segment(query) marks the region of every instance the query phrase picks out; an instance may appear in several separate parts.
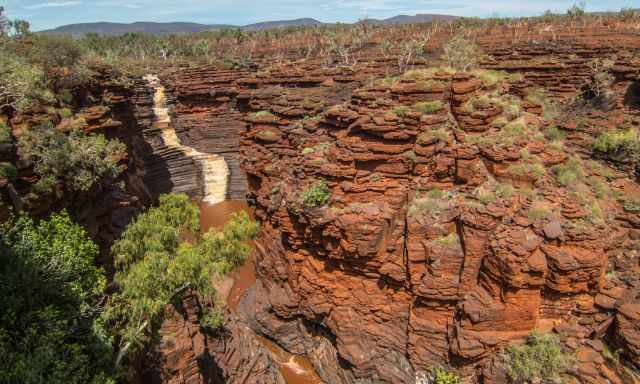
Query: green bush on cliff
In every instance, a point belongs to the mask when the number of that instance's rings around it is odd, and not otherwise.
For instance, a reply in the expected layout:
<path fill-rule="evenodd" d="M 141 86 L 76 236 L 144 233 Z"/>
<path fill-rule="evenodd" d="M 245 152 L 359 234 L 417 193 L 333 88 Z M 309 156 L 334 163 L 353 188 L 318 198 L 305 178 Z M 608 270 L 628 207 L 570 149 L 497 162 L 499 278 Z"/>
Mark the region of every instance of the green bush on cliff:
<path fill-rule="evenodd" d="M 78 224 L 74 223 L 67 213 L 62 212 L 36 223 L 26 216 L 14 219 L 0 227 L 0 339 L 0 382 L 33 384 L 46 383 L 58 384 L 77 383 L 115 383 L 110 374 L 112 363 L 112 347 L 108 339 L 104 338 L 98 318 L 106 284 L 106 278 L 103 271 L 95 266 L 95 260 L 99 255 L 99 249 Z"/>
<path fill-rule="evenodd" d="M 437 189 L 432 189 L 424 195 L 418 191 L 416 195 L 409 205 L 408 210 L 408 216 L 415 218 L 419 218 L 425 216 L 431 216 L 432 218 L 436 218 L 445 210 L 449 208 L 449 201 L 452 196 L 451 194 Z"/>
<path fill-rule="evenodd" d="M 461 384 L 462 382 L 461 378 L 453 372 L 448 371 L 442 368 L 436 368 L 432 371 L 433 381 L 434 384 Z"/>
<path fill-rule="evenodd" d="M 8 144 L 12 142 L 12 135 L 10 127 L 6 124 L 0 121 L 0 144 Z"/>
<path fill-rule="evenodd" d="M 412 107 L 414 110 L 424 114 L 431 114 L 439 111 L 444 109 L 444 105 L 439 99 L 434 101 L 429 101 L 416 103 Z"/>
<path fill-rule="evenodd" d="M 512 382 L 519 383 L 524 383 L 531 382 L 536 380 L 543 383 L 548 383 L 555 379 L 559 378 L 560 374 L 568 369 L 572 360 L 570 355 L 562 351 L 558 336 L 550 333 L 544 334 L 537 332 L 532 332 L 525 344 L 513 344 L 507 347 L 505 353 L 505 359 L 508 375 Z"/>
<path fill-rule="evenodd" d="M 636 157 L 640 156 L 640 142 L 637 130 L 633 129 L 629 129 L 627 130 L 620 130 L 605 132 L 603 133 L 594 141 L 593 146 L 594 151 L 605 156 L 625 155 L 628 156 Z"/>
<path fill-rule="evenodd" d="M 6 162 L 0 162 L 0 180 L 3 179 L 11 181 L 15 180 L 17 176 L 17 172 L 16 168 L 12 163 Z"/>
<path fill-rule="evenodd" d="M 478 45 L 468 40 L 462 35 L 458 35 L 450 40 L 444 47 L 444 52 L 441 58 L 447 65 L 459 71 L 465 72 L 470 69 L 476 66 L 483 57 L 483 53 Z"/>
<path fill-rule="evenodd" d="M 44 85 L 44 74 L 41 69 L 18 56 L 9 49 L 0 48 L 0 110 L 7 108 L 11 108 L 20 111 L 30 106 L 38 100 L 51 101 L 53 96 Z"/>
<path fill-rule="evenodd" d="M 315 182 L 305 189 L 301 194 L 301 198 L 303 205 L 307 208 L 313 208 L 322 206 L 328 203 L 330 199 L 331 195 L 331 191 L 325 179 L 320 179 Z"/>
<path fill-rule="evenodd" d="M 624 200 L 623 206 L 626 211 L 631 212 L 640 212 L 640 197 L 638 196 L 632 196 L 634 197 L 629 197 Z"/>
<path fill-rule="evenodd" d="M 104 178 L 116 178 L 122 170 L 118 163 L 124 156 L 126 152 L 126 146 L 118 140 L 108 140 L 102 135 L 87 135 L 81 130 L 77 129 L 65 134 L 50 123 L 45 123 L 27 130 L 19 137 L 18 144 L 19 154 L 22 159 L 32 162 L 36 173 L 41 177 L 38 190 L 44 192 L 50 191 L 56 183 L 62 182 L 70 189 L 76 191 L 88 191 L 95 183 Z"/>
<path fill-rule="evenodd" d="M 199 209 L 186 195 L 161 195 L 159 205 L 138 216 L 127 228 L 120 239 L 112 247 L 117 271 L 115 277 L 119 290 L 110 299 L 103 317 L 112 335 L 118 342 L 118 363 L 122 363 L 125 357 L 140 350 L 154 335 L 162 321 L 167 305 L 176 304 L 188 293 L 195 294 L 203 307 L 216 301 L 214 282 L 244 261 L 251 248 L 245 241 L 257 236 L 257 224 L 244 212 L 236 215 L 220 230 L 211 230 L 203 235 L 199 235 Z M 219 324 L 220 314 L 207 309 L 203 321 L 208 325 Z"/>
<path fill-rule="evenodd" d="M 585 176 L 585 172 L 582 166 L 582 163 L 580 159 L 576 157 L 572 157 L 564 162 L 553 167 L 552 170 L 557 180 L 562 186 L 567 187 L 573 187 L 584 180 Z"/>

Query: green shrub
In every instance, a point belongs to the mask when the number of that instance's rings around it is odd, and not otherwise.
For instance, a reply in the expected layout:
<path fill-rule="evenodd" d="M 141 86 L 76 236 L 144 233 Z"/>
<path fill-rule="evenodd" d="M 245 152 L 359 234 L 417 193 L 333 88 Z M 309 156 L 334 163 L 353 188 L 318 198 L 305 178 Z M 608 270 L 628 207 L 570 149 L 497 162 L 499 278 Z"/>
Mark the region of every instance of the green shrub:
<path fill-rule="evenodd" d="M 491 203 L 493 202 L 497 199 L 497 195 L 493 191 L 487 190 L 483 188 L 479 188 L 475 193 L 475 197 L 481 202 L 486 205 Z"/>
<path fill-rule="evenodd" d="M 301 197 L 303 205 L 307 208 L 312 208 L 319 207 L 325 205 L 329 202 L 331 195 L 331 191 L 328 185 L 326 180 L 320 179 L 312 184 L 306 189 L 302 192 Z"/>
<path fill-rule="evenodd" d="M 437 217 L 442 211 L 448 207 L 448 203 L 449 197 L 448 193 L 437 189 L 432 189 L 423 196 L 418 192 L 409 205 L 408 210 L 408 215 L 411 217 L 417 217 L 427 215 L 433 217 Z"/>
<path fill-rule="evenodd" d="M 505 198 L 510 198 L 514 195 L 516 191 L 514 187 L 510 184 L 505 183 L 501 183 L 496 186 L 496 188 L 495 192 L 498 197 Z"/>
<path fill-rule="evenodd" d="M 325 142 L 314 145 L 313 147 L 306 147 L 302 150 L 301 154 L 306 156 L 309 155 L 316 153 L 323 153 L 330 147 L 330 143 Z"/>
<path fill-rule="evenodd" d="M 578 183 L 584 181 L 585 174 L 580 159 L 573 157 L 561 164 L 557 165 L 552 168 L 552 171 L 556 177 L 557 181 L 563 186 L 567 187 L 574 186 Z"/>
<path fill-rule="evenodd" d="M 476 190 L 475 197 L 481 202 L 486 205 L 493 202 L 499 198 L 508 198 L 512 197 L 515 192 L 515 188 L 509 184 L 503 183 L 495 185 L 494 190 L 488 190 L 483 187 L 481 187 Z"/>
<path fill-rule="evenodd" d="M 17 172 L 16 168 L 12 163 L 6 162 L 0 162 L 0 179 L 6 179 L 10 181 L 14 181 L 17 177 Z"/>
<path fill-rule="evenodd" d="M 123 170 L 118 164 L 126 152 L 126 146 L 117 140 L 108 140 L 102 135 L 87 135 L 81 130 L 74 130 L 66 135 L 49 123 L 26 130 L 20 137 L 18 141 L 19 154 L 22 159 L 33 162 L 35 172 L 41 177 L 41 190 L 46 191 L 56 183 L 61 181 L 73 191 L 88 191 L 95 183 L 104 178 L 116 178 Z"/>
<path fill-rule="evenodd" d="M 58 109 L 58 113 L 61 118 L 69 118 L 73 116 L 73 112 L 68 108 L 63 108 L 59 110 Z"/>
<path fill-rule="evenodd" d="M 459 71 L 463 71 L 464 72 L 477 65 L 484 55 L 478 45 L 469 41 L 462 35 L 458 35 L 450 40 L 444 47 L 444 52 L 441 58 L 449 66 Z"/>
<path fill-rule="evenodd" d="M 422 80 L 417 82 L 417 86 L 422 90 L 426 92 L 430 91 L 437 86 L 442 85 L 440 82 L 430 79 L 428 80 Z"/>
<path fill-rule="evenodd" d="M 420 102 L 413 105 L 412 109 L 424 114 L 432 114 L 441 110 L 444 109 L 444 105 L 439 99 L 434 101 Z"/>
<path fill-rule="evenodd" d="M 99 254 L 99 248 L 79 225 L 73 222 L 65 211 L 53 215 L 36 223 L 28 217 L 21 217 L 4 224 L 0 229 L 0 296 L 0 377 L 0 381 L 8 383 L 51 383 L 56 384 L 115 383 L 112 377 L 112 345 L 104 334 L 98 318 L 107 281 L 104 272 L 94 265 Z"/>
<path fill-rule="evenodd" d="M 474 110 L 481 109 L 486 109 L 490 107 L 492 103 L 492 99 L 487 95 L 479 95 L 479 96 L 472 97 L 470 101 L 474 108 Z"/>
<path fill-rule="evenodd" d="M 40 100 L 51 101 L 52 95 L 46 88 L 44 84 L 44 73 L 37 67 L 32 65 L 22 58 L 17 56 L 9 50 L 0 48 L 0 109 L 9 107 L 19 111 L 29 107 L 36 101 Z"/>
<path fill-rule="evenodd" d="M 459 244 L 459 238 L 457 234 L 455 233 L 448 234 L 450 235 L 440 237 L 434 240 L 435 243 L 443 247 L 449 248 L 453 248 L 457 245 Z"/>
<path fill-rule="evenodd" d="M 555 151 L 560 152 L 564 150 L 565 149 L 564 142 L 556 140 L 549 143 L 548 143 L 547 147 L 552 150 Z"/>
<path fill-rule="evenodd" d="M 256 135 L 257 138 L 264 141 L 275 141 L 279 139 L 279 135 L 277 133 L 270 130 L 260 130 Z"/>
<path fill-rule="evenodd" d="M 7 144 L 12 143 L 13 139 L 12 134 L 10 127 L 6 124 L 2 122 L 0 122 L 0 144 Z"/>
<path fill-rule="evenodd" d="M 502 128 L 508 124 L 509 122 L 507 118 L 503 116 L 500 116 L 496 118 L 491 122 L 491 125 L 497 128 Z"/>
<path fill-rule="evenodd" d="M 548 383 L 552 380 L 558 379 L 561 373 L 565 372 L 569 367 L 572 359 L 569 355 L 561 350 L 560 342 L 558 336 L 554 334 L 542 334 L 534 331 L 529 337 L 526 343 L 521 345 L 512 344 L 506 348 L 505 359 L 508 375 L 513 382 L 520 383 L 526 383 L 538 380 L 544 383 Z"/>
<path fill-rule="evenodd" d="M 432 371 L 433 377 L 433 384 L 461 384 L 462 382 L 460 377 L 454 373 L 441 368 L 437 368 Z"/>
<path fill-rule="evenodd" d="M 102 319 L 109 327 L 110 335 L 119 341 L 120 348 L 117 362 L 121 363 L 123 358 L 141 350 L 142 346 L 152 339 L 165 314 L 165 306 L 178 302 L 188 290 L 197 296 L 201 305 L 217 302 L 215 285 L 219 277 L 230 272 L 245 260 L 251 249 L 246 240 L 256 237 L 258 227 L 245 212 L 235 215 L 227 222 L 222 230 L 211 230 L 203 235 L 199 235 L 199 209 L 186 195 L 165 195 L 160 197 L 160 204 L 137 217 L 126 229 L 121 238 L 113 246 L 117 271 L 115 277 L 119 290 L 110 299 Z M 206 309 L 204 320 L 207 326 L 219 325 L 220 315 Z"/>
<path fill-rule="evenodd" d="M 489 70 L 474 70 L 470 72 L 472 74 L 482 81 L 485 87 L 492 87 L 509 77 L 507 73 L 503 71 Z"/>
<path fill-rule="evenodd" d="M 404 156 L 409 163 L 414 164 L 416 163 L 418 159 L 416 154 L 415 151 L 411 150 L 404 152 Z"/>
<path fill-rule="evenodd" d="M 529 208 L 528 213 L 528 219 L 535 221 L 546 219 L 552 212 L 548 205 L 542 202 L 536 202 Z"/>
<path fill-rule="evenodd" d="M 405 117 L 406 115 L 410 110 L 410 108 L 406 106 L 399 106 L 394 108 L 393 108 L 392 112 L 396 114 L 397 116 L 401 117 Z"/>
<path fill-rule="evenodd" d="M 442 199 L 446 197 L 446 193 L 443 191 L 439 189 L 432 189 L 427 192 L 427 197 L 431 199 Z"/>
<path fill-rule="evenodd" d="M 624 7 L 620 9 L 620 18 L 624 21 L 631 21 L 636 18 L 640 16 L 640 14 L 635 9 L 627 7 Z"/>
<path fill-rule="evenodd" d="M 417 138 L 417 144 L 427 144 L 432 142 L 436 140 L 443 142 L 447 142 L 451 136 L 449 132 L 442 128 L 437 129 L 428 130 L 421 133 Z"/>
<path fill-rule="evenodd" d="M 220 310 L 218 306 L 211 309 L 207 309 L 202 316 L 200 320 L 200 324 L 206 329 L 213 331 L 217 330 L 223 325 L 224 321 L 224 313 Z"/>
<path fill-rule="evenodd" d="M 512 165 L 507 168 L 507 173 L 513 176 L 519 176 L 530 175 L 536 179 L 540 178 L 546 174 L 546 170 L 542 164 L 537 162 L 523 162 L 521 163 Z"/>
<path fill-rule="evenodd" d="M 638 139 L 638 132 L 634 129 L 629 129 L 625 131 L 619 130 L 608 132 L 604 132 L 594 141 L 593 146 L 594 151 L 607 155 L 626 154 L 630 156 L 637 157 L 640 155 L 640 142 Z"/>
<path fill-rule="evenodd" d="M 623 206 L 626 211 L 633 212 L 640 212 L 640 198 L 638 197 L 633 197 L 625 199 Z"/>
<path fill-rule="evenodd" d="M 268 117 L 272 117 L 275 116 L 271 112 L 266 110 L 262 110 L 262 111 L 255 112 L 253 115 L 254 118 Z"/>
<path fill-rule="evenodd" d="M 564 140 L 566 136 L 564 132 L 563 132 L 555 125 L 551 125 L 546 128 L 544 133 L 546 138 L 547 138 L 552 141 L 557 141 Z"/>

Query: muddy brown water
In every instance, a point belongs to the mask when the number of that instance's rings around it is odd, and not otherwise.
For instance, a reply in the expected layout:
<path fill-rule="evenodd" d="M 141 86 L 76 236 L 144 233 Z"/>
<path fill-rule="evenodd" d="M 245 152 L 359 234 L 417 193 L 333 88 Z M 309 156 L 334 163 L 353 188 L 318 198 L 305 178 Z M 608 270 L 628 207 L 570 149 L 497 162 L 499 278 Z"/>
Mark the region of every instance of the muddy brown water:
<path fill-rule="evenodd" d="M 306 357 L 290 354 L 275 343 L 261 336 L 256 336 L 257 340 L 272 353 L 274 360 L 279 364 L 279 369 L 287 384 L 322 384 L 323 382 L 317 374 L 311 363 Z M 251 212 L 245 201 L 229 200 L 214 204 L 202 203 L 200 207 L 201 213 L 201 231 L 207 231 L 211 228 L 221 228 L 231 217 L 234 213 L 242 211 Z M 249 258 L 247 262 L 230 275 L 232 285 L 227 297 L 227 303 L 232 311 L 235 310 L 244 292 L 256 282 L 255 266 L 253 260 Z"/>

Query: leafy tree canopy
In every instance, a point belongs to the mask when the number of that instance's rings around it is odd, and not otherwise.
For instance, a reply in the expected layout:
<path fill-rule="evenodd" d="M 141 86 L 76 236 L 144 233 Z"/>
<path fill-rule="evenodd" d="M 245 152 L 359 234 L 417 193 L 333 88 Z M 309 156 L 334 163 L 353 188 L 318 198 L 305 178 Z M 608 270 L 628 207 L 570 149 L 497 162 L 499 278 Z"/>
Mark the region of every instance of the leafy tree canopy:
<path fill-rule="evenodd" d="M 102 135 L 87 135 L 80 129 L 75 129 L 68 134 L 66 134 L 49 123 L 45 123 L 27 130 L 20 136 L 18 141 L 19 153 L 22 159 L 33 162 L 35 172 L 41 177 L 37 187 L 40 192 L 49 192 L 57 182 L 63 181 L 65 185 L 76 191 L 88 191 L 95 183 L 104 178 L 115 178 L 121 173 L 122 169 L 118 163 L 125 156 L 126 146 L 118 140 L 108 140 Z"/>
<path fill-rule="evenodd" d="M 112 248 L 118 271 L 115 278 L 120 290 L 111 298 L 103 317 L 112 331 L 113 336 L 119 340 L 118 364 L 126 356 L 139 350 L 150 340 L 163 318 L 167 305 L 178 302 L 187 290 L 197 295 L 201 304 L 212 304 L 215 300 L 214 281 L 240 264 L 248 255 L 250 247 L 245 241 L 256 236 L 257 226 L 246 213 L 237 214 L 220 230 L 212 230 L 203 235 L 199 235 L 199 209 L 183 194 L 161 195 L 159 205 L 142 214 L 131 224 Z"/>
<path fill-rule="evenodd" d="M 112 359 L 112 347 L 102 335 L 99 324 L 95 321 L 100 310 L 99 305 L 107 282 L 103 271 L 95 266 L 95 259 L 99 251 L 97 245 L 90 240 L 85 232 L 78 224 L 74 223 L 66 212 L 61 212 L 37 223 L 24 216 L 0 227 L 0 334 L 0 383 L 113 383 L 109 370 Z"/>

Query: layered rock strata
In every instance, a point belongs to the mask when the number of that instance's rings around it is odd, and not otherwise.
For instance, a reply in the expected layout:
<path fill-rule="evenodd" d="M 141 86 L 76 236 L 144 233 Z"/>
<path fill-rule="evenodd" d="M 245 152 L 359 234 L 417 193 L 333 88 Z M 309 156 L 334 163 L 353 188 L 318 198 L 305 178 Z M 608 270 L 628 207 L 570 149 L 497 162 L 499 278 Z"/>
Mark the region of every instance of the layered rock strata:
<path fill-rule="evenodd" d="M 618 241 L 635 233 L 619 226 L 610 216 L 621 209 L 614 200 L 596 198 L 588 186 L 579 193 L 558 183 L 552 169 L 567 162 L 572 152 L 550 144 L 542 132 L 546 125 L 541 108 L 527 108 L 522 80 L 493 82 L 478 76 L 437 71 L 417 71 L 390 84 L 383 82 L 356 90 L 348 103 L 327 108 L 319 118 L 296 121 L 274 109 L 248 117 L 249 128 L 243 146 L 250 189 L 262 227 L 258 250 L 258 271 L 262 282 L 246 300 L 254 300 L 256 330 L 299 352 L 313 355 L 314 339 L 291 335 L 295 327 L 281 324 L 304 319 L 312 329 L 318 326 L 332 343 L 339 363 L 327 370 L 318 359 L 315 366 L 327 381 L 340 377 L 337 382 L 412 382 L 416 373 L 438 366 L 452 366 L 473 380 L 497 380 L 488 363 L 505 345 L 522 340 L 534 329 L 563 331 L 563 327 L 580 328 L 568 348 L 580 349 L 590 335 L 610 333 L 611 319 L 617 309 L 601 307 L 594 297 L 605 285 L 609 253 Z M 331 197 L 327 207 L 306 208 L 301 201 L 304 191 L 313 188 L 320 178 L 328 181 Z M 623 288 L 628 301 L 636 301 L 637 287 L 631 281 Z M 634 315 L 630 310 L 628 315 L 618 315 L 620 324 L 629 324 Z M 630 379 L 610 368 L 616 383 Z M 634 252 L 619 255 L 633 264 Z M 587 373 L 577 372 L 574 377 L 582 380 Z"/>
<path fill-rule="evenodd" d="M 172 184 L 170 192 L 181 193 L 186 193 L 192 196 L 201 198 L 203 202 L 214 204 L 226 200 L 229 173 L 229 169 L 224 158 L 218 155 L 200 152 L 189 146 L 183 145 L 174 130 L 169 113 L 165 91 L 157 76 L 147 75 L 145 79 L 153 90 L 153 123 L 151 129 L 143 130 L 145 137 L 152 145 L 154 155 L 158 156 L 167 163 L 167 168 L 170 173 L 170 180 Z M 158 142 L 156 133 L 159 134 L 160 142 Z"/>

